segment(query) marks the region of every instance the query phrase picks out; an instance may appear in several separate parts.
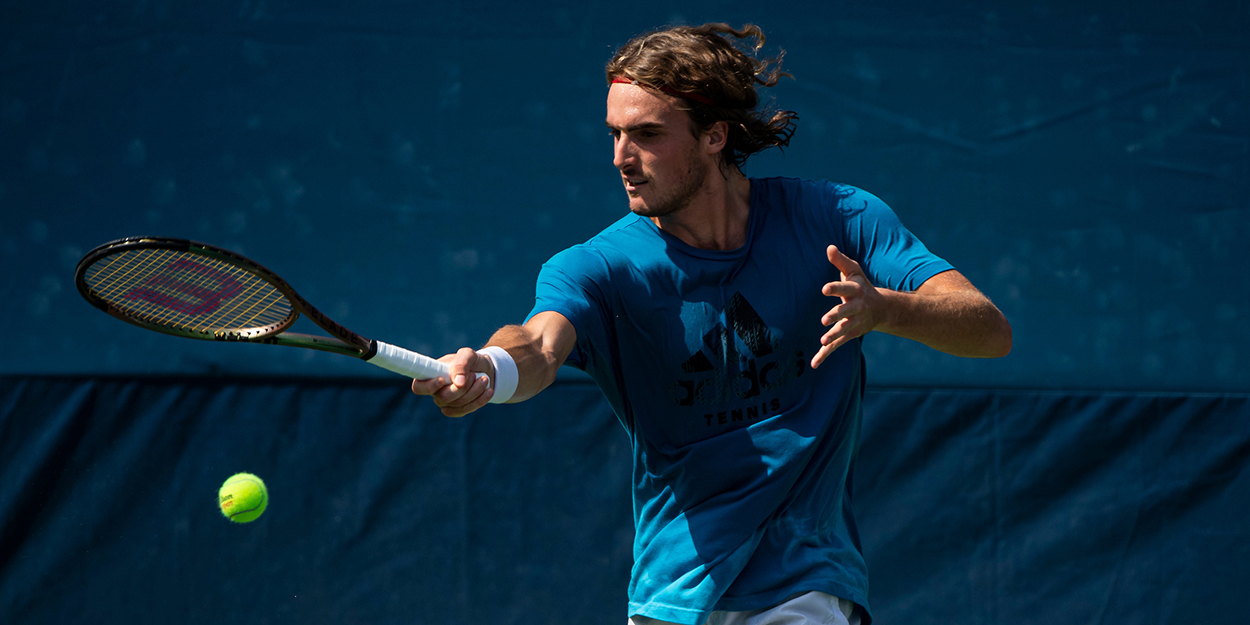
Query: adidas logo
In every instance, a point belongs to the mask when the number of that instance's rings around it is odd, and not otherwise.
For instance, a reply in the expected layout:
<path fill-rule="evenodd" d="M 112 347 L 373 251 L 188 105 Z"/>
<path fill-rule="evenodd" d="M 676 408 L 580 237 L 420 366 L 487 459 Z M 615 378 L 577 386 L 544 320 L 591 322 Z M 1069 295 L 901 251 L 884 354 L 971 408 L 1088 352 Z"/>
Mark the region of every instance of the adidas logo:
<path fill-rule="evenodd" d="M 679 406 L 726 406 L 725 412 L 704 415 L 710 426 L 715 421 L 722 423 L 758 417 L 780 408 L 779 400 L 763 398 L 764 393 L 778 389 L 804 373 L 806 364 L 801 350 L 788 355 L 781 352 L 779 343 L 765 322 L 741 293 L 735 293 L 725 307 L 722 319 L 703 338 L 703 346 L 681 365 L 682 373 L 674 384 L 674 398 Z"/>

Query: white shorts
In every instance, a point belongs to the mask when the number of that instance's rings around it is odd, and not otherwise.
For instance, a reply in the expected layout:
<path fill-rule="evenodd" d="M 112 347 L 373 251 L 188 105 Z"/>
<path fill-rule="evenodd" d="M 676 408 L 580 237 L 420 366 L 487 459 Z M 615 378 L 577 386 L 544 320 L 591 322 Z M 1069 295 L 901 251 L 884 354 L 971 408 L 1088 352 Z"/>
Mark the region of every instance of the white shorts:
<path fill-rule="evenodd" d="M 812 591 L 787 600 L 773 607 L 744 612 L 716 611 L 710 615 L 705 625 L 860 625 L 861 616 L 853 602 L 820 592 Z M 634 616 L 629 619 L 629 625 L 673 625 L 668 622 L 641 616 Z"/>

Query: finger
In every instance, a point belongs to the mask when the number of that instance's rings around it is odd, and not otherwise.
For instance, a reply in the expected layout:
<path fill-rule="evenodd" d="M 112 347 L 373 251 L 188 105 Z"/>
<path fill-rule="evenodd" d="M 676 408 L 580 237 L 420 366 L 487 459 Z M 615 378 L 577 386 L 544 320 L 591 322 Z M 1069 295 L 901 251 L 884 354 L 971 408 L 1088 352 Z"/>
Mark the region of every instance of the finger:
<path fill-rule="evenodd" d="M 412 392 L 417 395 L 426 396 L 432 395 L 447 384 L 447 379 L 441 376 L 432 379 L 424 380 L 414 379 L 412 383 Z"/>
<path fill-rule="evenodd" d="M 494 391 L 486 377 L 474 375 L 472 384 L 458 397 L 454 401 L 440 407 L 444 415 L 450 417 L 462 417 L 485 406 L 494 395 Z"/>
<path fill-rule="evenodd" d="M 477 410 L 488 404 L 494 394 L 494 390 L 486 377 L 478 376 L 471 390 L 466 394 L 466 398 L 473 397 L 463 408 L 466 414 Z"/>
<path fill-rule="evenodd" d="M 842 302 L 830 309 L 821 319 L 822 325 L 828 326 L 833 324 L 842 319 L 853 320 L 858 322 L 868 318 L 868 310 L 865 301 L 861 298 L 848 298 L 844 297 Z"/>
<path fill-rule="evenodd" d="M 452 408 L 458 407 L 466 403 L 465 395 L 469 389 L 451 384 L 447 384 L 430 395 L 436 404 L 441 408 L 453 407 Z"/>
<path fill-rule="evenodd" d="M 845 281 L 836 281 L 827 283 L 822 288 L 822 294 L 832 297 L 840 297 L 844 299 L 862 296 L 864 291 L 863 287 L 860 283 Z"/>
<path fill-rule="evenodd" d="M 830 326 L 843 319 L 849 318 L 850 314 L 848 310 L 849 306 L 845 304 L 841 304 L 828 311 L 821 319 L 822 326 Z"/>
<path fill-rule="evenodd" d="M 845 333 L 839 329 L 832 330 L 822 337 L 822 346 L 815 355 L 811 361 L 811 365 L 813 369 L 817 368 L 828 356 L 855 337 Z"/>
<path fill-rule="evenodd" d="M 457 351 L 451 363 L 451 367 L 450 378 L 453 386 L 464 388 L 472 385 L 469 380 L 473 380 L 473 367 L 476 363 L 477 357 L 476 351 L 471 348 L 465 347 Z"/>
<path fill-rule="evenodd" d="M 860 335 L 852 326 L 852 321 L 849 319 L 842 319 L 837 322 L 822 336 L 820 341 L 823 346 L 832 346 L 836 349 L 847 341 Z"/>
<path fill-rule="evenodd" d="M 863 275 L 862 267 L 855 261 L 845 255 L 834 245 L 827 246 L 827 255 L 829 262 L 839 269 L 844 276 Z"/>
<path fill-rule="evenodd" d="M 823 361 L 836 349 L 836 347 L 824 346 L 816 353 L 811 362 L 811 367 L 814 369 L 818 368 Z"/>
<path fill-rule="evenodd" d="M 412 393 L 423 396 L 431 396 L 444 387 L 450 382 L 450 375 L 444 375 L 425 380 L 414 379 L 411 386 Z M 454 356 L 453 354 L 448 354 L 438 359 L 439 362 L 450 363 Z"/>

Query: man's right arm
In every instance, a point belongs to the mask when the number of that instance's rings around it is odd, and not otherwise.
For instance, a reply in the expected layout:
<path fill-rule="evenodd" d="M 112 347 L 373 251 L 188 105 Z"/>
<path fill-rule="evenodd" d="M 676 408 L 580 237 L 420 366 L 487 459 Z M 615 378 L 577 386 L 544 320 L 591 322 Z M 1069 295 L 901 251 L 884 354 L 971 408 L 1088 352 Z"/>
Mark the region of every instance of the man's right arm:
<path fill-rule="evenodd" d="M 518 379 L 516 390 L 508 403 L 519 402 L 534 396 L 553 382 L 559 368 L 574 348 L 576 340 L 576 329 L 562 314 L 549 311 L 537 314 L 524 325 L 504 326 L 493 335 L 486 345 L 499 347 L 507 351 L 516 364 Z M 464 416 L 486 405 L 493 396 L 495 373 L 491 361 L 474 350 L 467 347 L 439 359 L 451 365 L 450 379 L 414 380 L 411 388 L 416 395 L 429 395 L 442 410 L 443 414 L 450 417 Z M 472 372 L 485 372 L 492 381 L 490 385 L 474 376 Z"/>

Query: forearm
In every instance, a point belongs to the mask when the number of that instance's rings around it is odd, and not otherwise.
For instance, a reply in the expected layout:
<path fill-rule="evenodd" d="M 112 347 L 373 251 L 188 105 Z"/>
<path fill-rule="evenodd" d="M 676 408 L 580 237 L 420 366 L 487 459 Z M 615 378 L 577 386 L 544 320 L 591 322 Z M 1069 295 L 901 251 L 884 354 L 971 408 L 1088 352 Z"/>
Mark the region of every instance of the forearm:
<path fill-rule="evenodd" d="M 509 325 L 498 330 L 487 343 L 487 346 L 496 346 L 505 349 L 516 364 L 518 378 L 517 388 L 509 403 L 522 401 L 534 396 L 551 384 L 555 379 L 557 371 L 572 349 L 575 339 L 571 324 L 557 313 L 541 313 L 525 325 Z"/>
<path fill-rule="evenodd" d="M 943 352 L 962 357 L 989 358 L 1001 357 L 1010 352 L 1012 343 L 1012 330 L 1004 315 L 983 295 L 969 284 L 967 289 L 930 293 L 909 293 L 877 289 L 883 299 L 884 316 L 875 330 L 917 341 Z"/>

